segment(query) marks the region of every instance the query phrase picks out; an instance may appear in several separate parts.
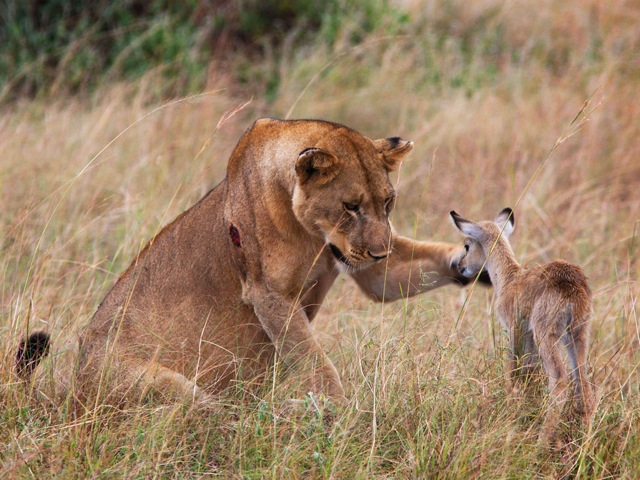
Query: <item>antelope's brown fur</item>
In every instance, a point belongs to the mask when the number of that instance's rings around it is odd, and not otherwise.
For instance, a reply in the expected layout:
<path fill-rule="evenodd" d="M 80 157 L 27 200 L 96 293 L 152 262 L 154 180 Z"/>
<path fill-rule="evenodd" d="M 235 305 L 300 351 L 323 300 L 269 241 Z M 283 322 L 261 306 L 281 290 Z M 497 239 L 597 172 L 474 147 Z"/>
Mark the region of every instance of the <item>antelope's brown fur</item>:
<path fill-rule="evenodd" d="M 550 394 L 550 408 L 546 421 L 546 428 L 553 428 L 568 399 L 570 379 L 561 352 L 562 347 L 566 348 L 572 374 L 575 410 L 585 421 L 591 418 L 595 403 L 593 387 L 589 380 L 587 372 L 589 333 L 589 322 L 592 311 L 592 295 L 588 281 L 581 267 L 562 260 L 557 260 L 530 268 L 523 268 L 517 261 L 508 239 L 515 226 L 513 211 L 507 208 L 499 213 L 495 221 L 472 222 L 463 218 L 453 211 L 450 214 L 454 224 L 465 236 L 465 255 L 458 264 L 459 272 L 469 278 L 475 277 L 484 267 L 488 272 L 495 289 L 495 310 L 501 322 L 508 331 L 510 348 L 508 369 L 512 379 L 521 378 L 532 371 L 540 360 L 547 375 Z"/>

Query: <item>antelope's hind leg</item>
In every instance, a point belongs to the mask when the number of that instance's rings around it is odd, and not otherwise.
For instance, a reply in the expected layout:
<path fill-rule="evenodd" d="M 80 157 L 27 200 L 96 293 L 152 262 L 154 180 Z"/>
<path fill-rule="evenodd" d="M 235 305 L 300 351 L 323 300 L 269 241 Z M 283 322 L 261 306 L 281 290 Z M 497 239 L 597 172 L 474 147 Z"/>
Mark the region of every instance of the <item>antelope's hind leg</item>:
<path fill-rule="evenodd" d="M 562 418 L 562 414 L 568 397 L 568 377 L 561 353 L 560 348 L 562 341 L 562 333 L 556 331 L 557 329 L 552 326 L 545 331 L 537 332 L 536 339 L 538 347 L 538 352 L 548 379 L 549 391 L 549 397 L 541 440 L 546 440 L 551 438 Z"/>
<path fill-rule="evenodd" d="M 587 336 L 581 331 L 569 331 L 565 334 L 564 338 L 569 360 L 571 364 L 574 387 L 574 403 L 576 412 L 585 422 L 589 422 L 594 412 L 596 402 L 594 389 L 589 379 L 587 371 L 588 343 Z"/>

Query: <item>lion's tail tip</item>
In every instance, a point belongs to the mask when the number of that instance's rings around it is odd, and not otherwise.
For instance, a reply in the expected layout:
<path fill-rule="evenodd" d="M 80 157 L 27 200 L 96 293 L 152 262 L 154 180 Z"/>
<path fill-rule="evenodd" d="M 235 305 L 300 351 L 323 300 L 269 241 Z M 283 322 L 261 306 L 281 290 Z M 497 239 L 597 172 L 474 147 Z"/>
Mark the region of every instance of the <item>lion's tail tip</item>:
<path fill-rule="evenodd" d="M 16 369 L 19 376 L 24 378 L 28 378 L 36 368 L 40 361 L 49 351 L 51 341 L 51 337 L 48 333 L 41 331 L 33 333 L 26 338 L 21 340 L 16 354 Z"/>

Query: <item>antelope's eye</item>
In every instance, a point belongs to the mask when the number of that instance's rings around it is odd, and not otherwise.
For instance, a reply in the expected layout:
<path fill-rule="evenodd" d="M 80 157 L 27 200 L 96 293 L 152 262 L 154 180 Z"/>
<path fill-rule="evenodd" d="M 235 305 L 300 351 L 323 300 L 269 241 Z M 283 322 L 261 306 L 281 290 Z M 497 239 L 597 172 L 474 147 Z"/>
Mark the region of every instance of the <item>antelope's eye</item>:
<path fill-rule="evenodd" d="M 356 203 L 344 202 L 344 207 L 347 211 L 352 212 L 357 212 L 359 209 L 359 205 Z"/>
<path fill-rule="evenodd" d="M 392 208 L 394 204 L 395 196 L 393 195 L 385 199 L 384 203 L 384 207 L 386 212 L 389 213 Z"/>
<path fill-rule="evenodd" d="M 470 247 L 469 244 L 465 244 L 464 247 L 466 252 L 468 252 Z"/>

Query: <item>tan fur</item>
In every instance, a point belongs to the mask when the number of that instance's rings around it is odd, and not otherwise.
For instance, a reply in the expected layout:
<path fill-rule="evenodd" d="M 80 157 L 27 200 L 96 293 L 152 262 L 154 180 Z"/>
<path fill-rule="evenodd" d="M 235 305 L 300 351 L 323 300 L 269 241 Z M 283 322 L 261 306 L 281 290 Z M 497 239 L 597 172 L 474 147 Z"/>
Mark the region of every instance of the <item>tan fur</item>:
<path fill-rule="evenodd" d="M 568 377 L 561 355 L 561 346 L 565 345 L 571 365 L 570 369 L 573 377 L 576 410 L 586 421 L 591 417 L 595 404 L 593 389 L 587 375 L 587 364 L 589 321 L 592 309 L 591 291 L 586 276 L 579 266 L 558 260 L 530 268 L 522 268 L 516 260 L 508 239 L 515 225 L 512 209 L 503 209 L 495 221 L 471 222 L 451 211 L 451 217 L 456 227 L 466 235 L 465 244 L 466 253 L 459 263 L 459 272 L 472 279 L 484 268 L 488 271 L 495 289 L 495 310 L 500 320 L 509 332 L 510 348 L 509 371 L 512 377 L 521 378 L 535 367 L 539 357 L 547 375 L 551 399 L 551 407 L 546 423 L 548 429 L 555 425 L 567 399 Z M 524 365 L 518 369 L 518 360 L 522 361 Z"/>
<path fill-rule="evenodd" d="M 459 246 L 442 243 L 418 242 L 394 234 L 388 219 L 396 195 L 388 176 L 412 148 L 412 143 L 396 138 L 372 140 L 344 126 L 322 121 L 283 121 L 264 119 L 257 121 L 240 140 L 229 161 L 226 178 L 188 211 L 179 216 L 148 244 L 107 295 L 81 337 L 76 390 L 81 400 L 134 398 L 150 390 L 189 395 L 203 399 L 237 381 L 250 382 L 262 376 L 277 354 L 279 365 L 290 371 L 309 359 L 312 371 L 301 379 L 305 390 L 325 394 L 338 400 L 345 395 L 337 371 L 318 343 L 310 326 L 339 271 L 347 272 L 367 294 L 379 301 L 393 300 L 461 280 L 455 265 L 464 252 Z"/>

